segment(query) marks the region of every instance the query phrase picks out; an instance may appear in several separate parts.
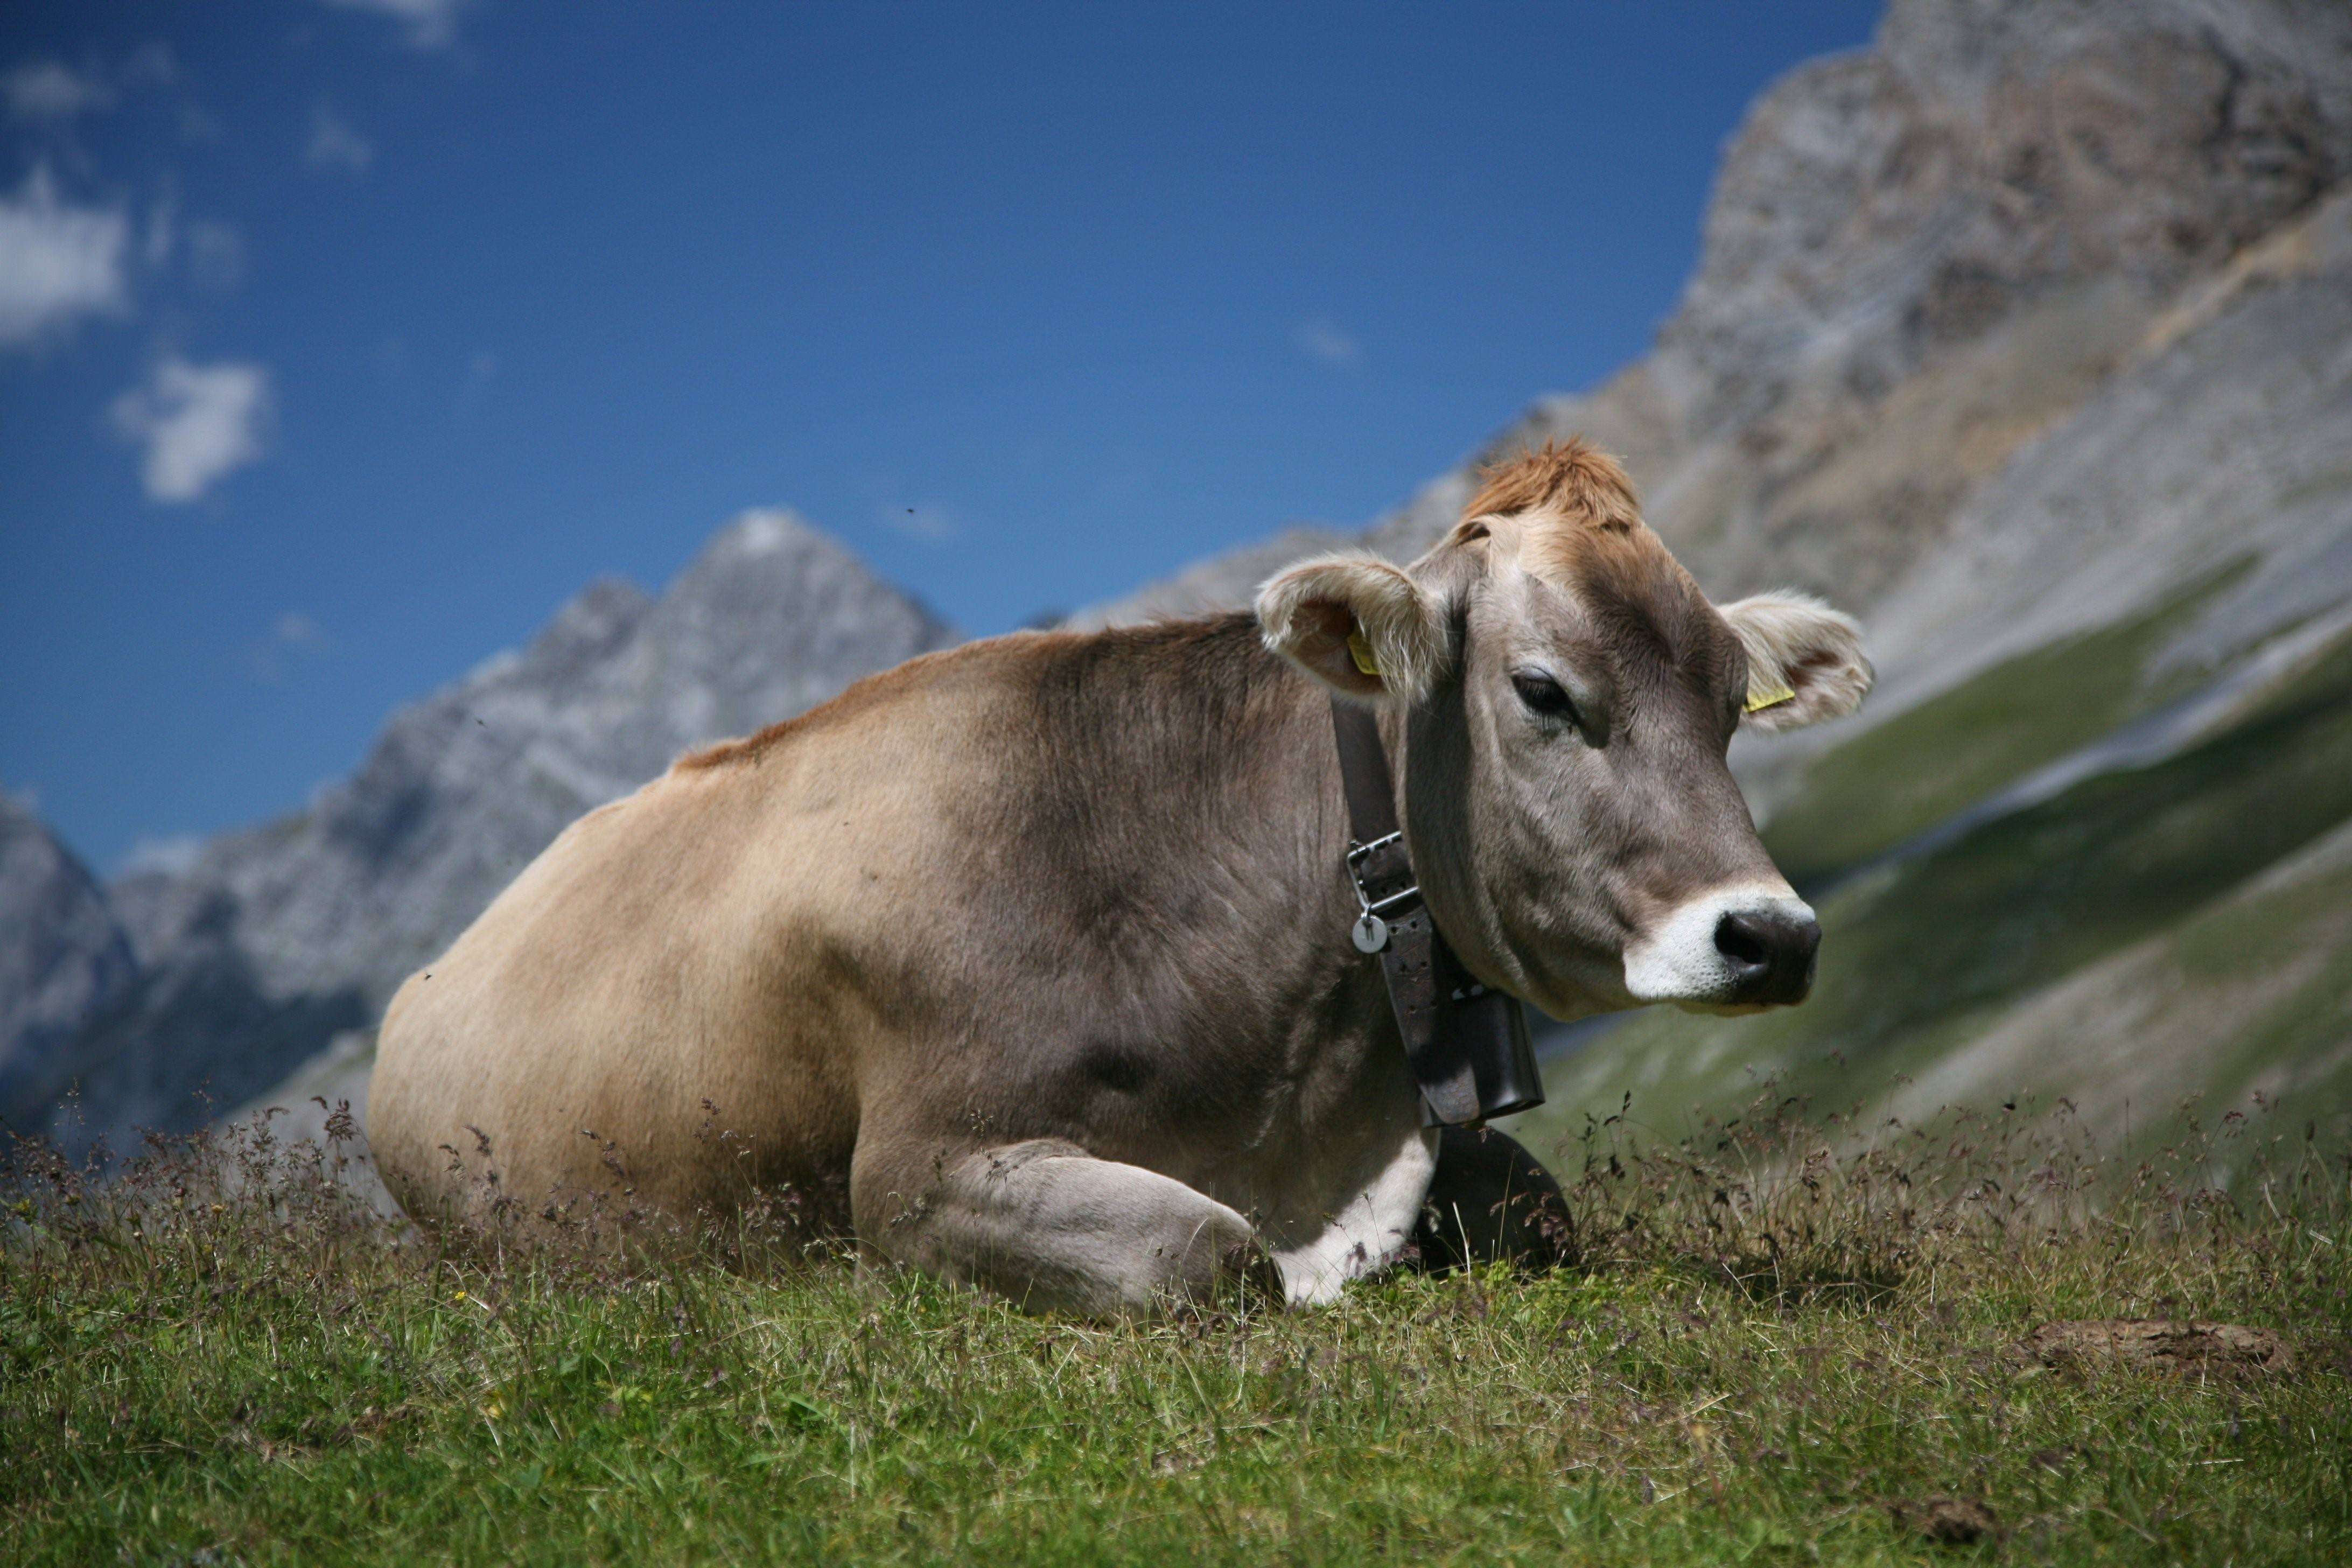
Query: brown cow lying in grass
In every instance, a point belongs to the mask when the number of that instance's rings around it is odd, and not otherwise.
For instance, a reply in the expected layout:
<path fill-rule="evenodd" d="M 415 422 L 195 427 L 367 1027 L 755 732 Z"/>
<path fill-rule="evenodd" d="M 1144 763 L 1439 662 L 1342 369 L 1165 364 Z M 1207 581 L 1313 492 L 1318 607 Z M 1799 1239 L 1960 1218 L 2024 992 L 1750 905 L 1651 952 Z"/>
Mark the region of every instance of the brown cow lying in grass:
<path fill-rule="evenodd" d="M 521 1198 L 628 1184 L 635 1201 L 673 1215 L 723 1211 L 780 1183 L 864 1250 L 1049 1308 L 1102 1313 L 1197 1296 L 1269 1264 L 1291 1301 L 1321 1301 L 1401 1253 L 1425 1207 L 1478 1226 L 1503 1182 L 1549 1183 L 1515 1144 L 1424 1129 L 1378 964 L 1352 945 L 1349 836 L 1326 689 L 1377 705 L 1409 850 L 1437 925 L 1475 975 L 1563 1018 L 1654 1001 L 1736 1010 L 1801 1001 L 1810 985 L 1819 928 L 1763 850 L 1724 755 L 1740 724 L 1780 729 L 1851 712 L 1871 682 L 1853 622 L 1799 596 L 1712 605 L 1643 522 L 1622 469 L 1574 442 L 1499 466 L 1445 539 L 1407 569 L 1362 554 L 1301 563 L 1265 584 L 1255 612 L 1097 633 L 1017 633 L 908 661 L 791 722 L 685 757 L 663 777 L 574 823 L 436 963 L 404 984 L 384 1019 L 369 1110 L 376 1159 L 410 1215 L 433 1220 L 480 1201 L 443 1150 L 493 1148 L 502 1191 Z M 713 1105 L 734 1137 L 709 1137 Z"/>

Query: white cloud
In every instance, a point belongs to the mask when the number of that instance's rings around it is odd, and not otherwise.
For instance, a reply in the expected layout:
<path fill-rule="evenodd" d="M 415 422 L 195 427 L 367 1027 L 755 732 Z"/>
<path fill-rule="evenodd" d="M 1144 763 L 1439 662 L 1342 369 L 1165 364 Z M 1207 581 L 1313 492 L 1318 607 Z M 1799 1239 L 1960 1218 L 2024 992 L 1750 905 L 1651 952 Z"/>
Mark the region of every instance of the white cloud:
<path fill-rule="evenodd" d="M 176 242 L 177 203 L 174 197 L 167 194 L 152 206 L 143 246 L 144 260 L 150 268 L 160 268 L 168 263 Z"/>
<path fill-rule="evenodd" d="M 120 311 L 127 302 L 123 263 L 129 235 L 129 220 L 121 212 L 59 204 L 46 169 L 37 169 L 16 198 L 0 197 L 0 345 L 25 343 L 85 315 Z"/>
<path fill-rule="evenodd" d="M 947 508 L 933 503 L 910 507 L 893 504 L 881 507 L 878 515 L 885 526 L 915 539 L 934 542 L 951 538 L 960 531 L 960 519 Z"/>
<path fill-rule="evenodd" d="M 177 66 L 168 47 L 158 41 L 141 47 L 111 70 L 98 63 L 79 70 L 56 59 L 30 59 L 0 73 L 0 97 L 10 117 L 57 132 L 65 132 L 79 117 L 111 110 L 125 94 L 151 87 L 169 87 L 178 79 Z"/>
<path fill-rule="evenodd" d="M 307 165 L 319 169 L 341 167 L 356 174 L 364 172 L 372 162 L 374 149 L 372 143 L 323 103 L 314 109 L 310 138 L 304 156 Z"/>
<path fill-rule="evenodd" d="M 145 447 L 142 478 L 150 499 L 163 502 L 193 501 L 230 471 L 260 458 L 261 432 L 269 409 L 269 375 L 261 366 L 229 362 L 200 366 L 174 357 L 160 363 L 147 384 L 124 394 L 111 407 L 116 426 L 125 437 Z"/>
<path fill-rule="evenodd" d="M 1360 348 L 1353 339 L 1328 322 L 1318 321 L 1307 323 L 1300 328 L 1298 337 L 1299 345 L 1312 356 L 1328 364 L 1339 366 L 1353 365 L 1360 357 Z"/>
<path fill-rule="evenodd" d="M 331 644 L 321 627 L 310 616 L 298 611 L 286 611 L 277 617 L 268 637 L 255 640 L 247 648 L 246 663 L 250 676 L 268 685 L 284 682 L 298 660 L 326 652 Z"/>
<path fill-rule="evenodd" d="M 245 256 L 244 244 L 239 231 L 226 223 L 201 219 L 187 226 L 187 237 L 190 272 L 200 287 L 224 291 L 234 287 L 242 277 Z"/>
<path fill-rule="evenodd" d="M 471 415 L 498 373 L 499 363 L 495 355 L 485 350 L 472 355 L 455 403 L 455 412 L 461 417 Z"/>
<path fill-rule="evenodd" d="M 117 869 L 117 876 L 124 878 L 151 875 L 178 878 L 193 869 L 201 855 L 205 841 L 195 834 L 154 837 L 143 837 L 134 841 Z"/>
<path fill-rule="evenodd" d="M 201 289 L 221 293 L 234 289 L 243 277 L 246 247 L 240 231 L 232 225 L 216 220 L 198 219 L 181 225 L 176 199 L 168 194 L 152 206 L 142 245 L 143 263 L 151 269 L 163 268 L 184 248 L 187 276 Z"/>
<path fill-rule="evenodd" d="M 127 59 L 118 74 L 119 79 L 124 86 L 134 87 L 150 85 L 167 86 L 176 81 L 179 75 L 175 58 L 168 46 L 161 41 L 151 41 L 134 51 Z"/>
<path fill-rule="evenodd" d="M 0 95 L 5 95 L 11 115 L 26 121 L 67 121 L 84 112 L 107 108 L 113 102 L 114 92 L 94 76 L 78 73 L 59 61 L 45 60 L 24 63 L 0 76 Z"/>
<path fill-rule="evenodd" d="M 454 41 L 457 18 L 469 0 L 325 0 L 326 4 L 338 8 L 371 12 L 404 24 L 411 44 L 419 48 L 444 47 Z"/>

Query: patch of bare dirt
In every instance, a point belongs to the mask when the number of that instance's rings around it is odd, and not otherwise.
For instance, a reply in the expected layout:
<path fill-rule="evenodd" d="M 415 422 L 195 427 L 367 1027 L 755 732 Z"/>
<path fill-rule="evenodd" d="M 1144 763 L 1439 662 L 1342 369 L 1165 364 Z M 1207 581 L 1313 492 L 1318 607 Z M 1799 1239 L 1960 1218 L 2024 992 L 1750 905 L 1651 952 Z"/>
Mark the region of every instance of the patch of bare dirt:
<path fill-rule="evenodd" d="M 1940 1544 L 1970 1544 L 1996 1533 L 1999 1521 L 1989 1506 L 1979 1500 L 1948 1496 L 1934 1496 L 1921 1499 L 1902 1500 L 1890 1504 L 1890 1511 L 1897 1527 Z"/>
<path fill-rule="evenodd" d="M 2268 1331 L 2228 1323 L 2171 1320 L 2098 1320 L 2053 1321 L 2038 1327 L 2021 1348 L 2046 1366 L 2106 1364 L 2173 1371 L 2280 1373 L 2291 1370 L 2294 1360 L 2285 1342 Z"/>

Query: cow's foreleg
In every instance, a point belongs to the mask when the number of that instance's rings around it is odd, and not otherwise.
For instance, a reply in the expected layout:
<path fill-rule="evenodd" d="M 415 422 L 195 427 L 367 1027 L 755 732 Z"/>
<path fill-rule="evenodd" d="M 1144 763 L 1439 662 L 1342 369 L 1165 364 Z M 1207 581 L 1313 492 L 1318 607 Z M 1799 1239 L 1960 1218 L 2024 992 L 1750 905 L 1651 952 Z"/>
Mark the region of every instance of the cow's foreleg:
<path fill-rule="evenodd" d="M 1100 1316 L 1159 1310 L 1245 1284 L 1281 1300 L 1279 1277 L 1244 1215 L 1178 1181 L 1136 1166 L 1101 1159 L 1060 1140 L 1037 1140 L 909 1162 L 859 1158 L 852 1190 L 860 1246 L 945 1278 L 986 1287 L 1029 1309 Z"/>

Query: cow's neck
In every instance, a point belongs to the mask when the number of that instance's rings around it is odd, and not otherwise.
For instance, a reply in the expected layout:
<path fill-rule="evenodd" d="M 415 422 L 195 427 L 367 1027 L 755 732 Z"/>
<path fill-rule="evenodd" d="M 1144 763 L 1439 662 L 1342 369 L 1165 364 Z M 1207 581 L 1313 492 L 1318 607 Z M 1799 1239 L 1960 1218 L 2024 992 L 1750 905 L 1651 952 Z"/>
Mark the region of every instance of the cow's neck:
<path fill-rule="evenodd" d="M 1158 889 L 1167 906 L 1216 910 L 1233 922 L 1225 939 L 1294 972 L 1303 964 L 1335 985 L 1370 968 L 1348 940 L 1356 908 L 1343 870 L 1349 826 L 1324 689 L 1265 648 L 1254 616 L 1239 614 L 1101 633 L 1068 645 L 1048 684 L 1069 691 L 1066 713 L 1088 722 L 1117 713 L 1090 741 L 1072 730 L 1072 761 L 1099 801 L 1137 801 L 1115 855 Z"/>

